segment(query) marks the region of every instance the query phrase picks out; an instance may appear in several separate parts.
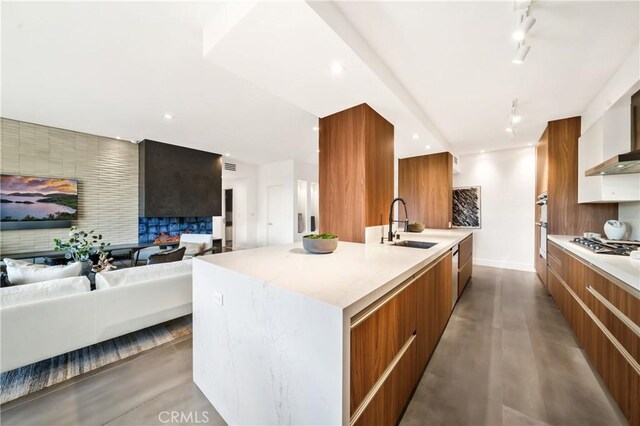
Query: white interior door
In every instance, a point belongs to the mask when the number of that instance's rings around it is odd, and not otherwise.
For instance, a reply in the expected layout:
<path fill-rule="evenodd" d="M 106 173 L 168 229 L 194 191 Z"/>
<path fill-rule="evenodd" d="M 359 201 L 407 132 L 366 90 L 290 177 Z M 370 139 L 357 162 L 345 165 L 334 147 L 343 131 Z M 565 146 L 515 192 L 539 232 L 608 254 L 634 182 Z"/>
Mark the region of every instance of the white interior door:
<path fill-rule="evenodd" d="M 284 199 L 284 186 L 281 185 L 268 186 L 268 197 L 267 202 L 268 206 L 267 225 L 267 229 L 268 245 L 276 245 L 285 243 L 285 222 Z"/>

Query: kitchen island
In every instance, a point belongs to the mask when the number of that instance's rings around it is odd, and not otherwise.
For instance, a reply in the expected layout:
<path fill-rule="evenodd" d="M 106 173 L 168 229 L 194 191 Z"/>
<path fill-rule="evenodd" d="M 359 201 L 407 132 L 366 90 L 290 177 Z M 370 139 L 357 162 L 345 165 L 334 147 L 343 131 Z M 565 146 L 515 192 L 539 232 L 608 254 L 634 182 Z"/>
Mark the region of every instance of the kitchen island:
<path fill-rule="evenodd" d="M 392 418 L 400 415 L 451 313 L 451 249 L 472 233 L 459 230 L 427 230 L 420 234 L 412 234 L 411 239 L 438 243 L 429 249 L 409 248 L 377 243 L 363 244 L 341 242 L 334 254 L 314 255 L 305 252 L 300 243 L 268 247 L 195 258 L 193 276 L 194 381 L 228 424 L 344 424 L 366 422 L 367 416 Z M 393 397 L 381 405 L 385 392 Z M 405 386 L 398 390 L 400 375 Z"/>

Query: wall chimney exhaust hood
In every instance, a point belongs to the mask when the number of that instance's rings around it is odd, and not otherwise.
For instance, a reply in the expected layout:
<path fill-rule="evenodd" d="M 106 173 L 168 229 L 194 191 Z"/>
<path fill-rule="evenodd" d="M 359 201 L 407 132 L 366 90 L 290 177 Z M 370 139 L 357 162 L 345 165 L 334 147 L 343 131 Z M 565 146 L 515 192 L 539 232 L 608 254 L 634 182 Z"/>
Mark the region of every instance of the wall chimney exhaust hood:
<path fill-rule="evenodd" d="M 631 97 L 630 108 L 630 147 L 631 151 L 626 153 L 616 155 L 600 164 L 585 171 L 585 176 L 614 175 L 640 173 L 640 90 Z"/>

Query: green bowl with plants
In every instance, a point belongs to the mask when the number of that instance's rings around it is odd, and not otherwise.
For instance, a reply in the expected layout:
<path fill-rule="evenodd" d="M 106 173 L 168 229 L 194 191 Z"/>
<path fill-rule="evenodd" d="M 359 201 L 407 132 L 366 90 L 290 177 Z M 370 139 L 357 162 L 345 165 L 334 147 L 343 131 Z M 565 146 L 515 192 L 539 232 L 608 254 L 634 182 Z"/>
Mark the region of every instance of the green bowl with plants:
<path fill-rule="evenodd" d="M 313 234 L 305 235 L 302 240 L 304 249 L 308 252 L 316 254 L 326 254 L 331 253 L 336 250 L 338 243 L 338 238 L 336 235 L 328 233 L 324 233 L 320 234 Z"/>

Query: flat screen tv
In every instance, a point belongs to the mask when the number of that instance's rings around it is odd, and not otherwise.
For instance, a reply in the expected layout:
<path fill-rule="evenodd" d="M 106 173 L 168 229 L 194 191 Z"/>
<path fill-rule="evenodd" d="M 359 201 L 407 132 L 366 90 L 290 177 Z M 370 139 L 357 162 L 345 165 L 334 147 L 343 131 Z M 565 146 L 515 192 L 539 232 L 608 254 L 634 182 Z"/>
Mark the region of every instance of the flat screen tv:
<path fill-rule="evenodd" d="M 78 188 L 77 180 L 62 178 L 51 178 L 1 174 L 0 179 L 0 228 L 5 229 L 23 229 L 69 227 L 72 220 L 76 220 L 78 216 Z"/>

